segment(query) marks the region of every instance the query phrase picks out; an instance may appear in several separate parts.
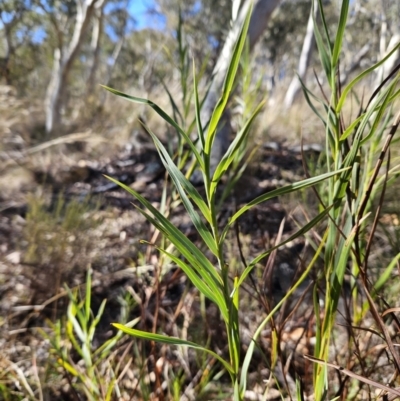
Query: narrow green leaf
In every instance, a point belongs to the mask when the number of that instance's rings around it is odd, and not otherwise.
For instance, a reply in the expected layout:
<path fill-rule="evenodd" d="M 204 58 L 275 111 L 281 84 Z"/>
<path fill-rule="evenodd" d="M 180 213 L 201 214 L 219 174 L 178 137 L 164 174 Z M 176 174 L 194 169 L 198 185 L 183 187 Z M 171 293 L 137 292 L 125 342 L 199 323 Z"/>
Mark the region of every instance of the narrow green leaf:
<path fill-rule="evenodd" d="M 105 398 L 105 401 L 111 401 L 112 399 L 112 394 L 114 390 L 114 387 L 118 385 L 118 382 L 116 378 L 114 376 L 108 386 Z"/>
<path fill-rule="evenodd" d="M 203 160 L 198 151 L 195 145 L 191 140 L 187 134 L 170 116 L 155 103 L 147 99 L 131 96 L 124 93 L 108 87 L 103 85 L 100 85 L 104 88 L 110 92 L 118 96 L 126 99 L 132 102 L 137 103 L 144 104 L 148 105 L 167 122 L 174 127 L 185 140 L 190 147 L 192 151 L 195 156 L 197 161 L 202 168 L 204 168 Z"/>
<path fill-rule="evenodd" d="M 344 277 L 350 253 L 356 233 L 356 227 L 352 227 L 352 218 L 349 216 L 342 229 L 347 238 L 341 238 L 339 244 L 336 249 L 335 261 L 334 264 L 335 268 L 330 277 L 330 286 L 331 292 L 327 295 L 329 298 L 329 307 L 328 305 L 325 319 L 326 321 L 330 319 L 329 314 L 335 314 L 341 294 Z"/>
<path fill-rule="evenodd" d="M 324 0 L 315 0 L 318 1 L 318 8 L 321 18 L 322 24 L 324 31 L 325 38 L 327 45 L 329 53 L 329 59 L 332 54 L 333 50 L 332 48 L 332 44 L 330 38 L 329 30 L 327 22 L 325 16 L 323 1 Z M 314 8 L 314 0 L 313 0 L 312 5 Z M 312 15 L 315 15 L 314 11 Z M 316 25 L 315 23 L 314 26 Z"/>
<path fill-rule="evenodd" d="M 210 156 L 213 143 L 216 135 L 217 127 L 230 95 L 238 69 L 241 54 L 244 46 L 252 12 L 252 6 L 251 4 L 247 14 L 239 36 L 234 48 L 233 54 L 228 68 L 223 87 L 222 95 L 214 109 L 208 126 L 208 130 L 205 144 L 204 151 L 207 156 Z"/>
<path fill-rule="evenodd" d="M 335 36 L 335 41 L 333 50 L 332 55 L 332 67 L 336 70 L 337 65 L 339 60 L 345 30 L 346 26 L 349 6 L 349 0 L 342 0 L 341 12 L 340 15 L 337 32 Z"/>
<path fill-rule="evenodd" d="M 200 139 L 201 149 L 204 150 L 205 146 L 205 140 L 203 128 L 201 122 L 201 118 L 200 111 L 201 109 L 199 101 L 198 91 L 198 87 L 196 73 L 194 59 L 193 62 L 193 76 L 194 84 L 193 82 L 194 90 L 195 112 L 195 116 L 198 134 Z"/>
<path fill-rule="evenodd" d="M 397 265 L 399 260 L 400 260 L 400 253 L 398 253 L 389 264 L 382 273 L 381 272 L 378 279 L 375 283 L 373 287 L 373 294 L 376 294 L 390 278 L 392 272 Z"/>
<path fill-rule="evenodd" d="M 302 227 L 292 235 L 284 241 L 264 252 L 259 255 L 250 262 L 241 275 L 238 284 L 239 287 L 242 284 L 249 274 L 259 262 L 267 256 L 273 251 L 277 249 L 299 237 L 303 235 L 315 226 L 327 216 L 333 205 L 325 209 L 309 222 Z"/>
<path fill-rule="evenodd" d="M 82 344 L 82 352 L 84 363 L 85 361 L 86 368 L 88 368 L 92 366 L 92 361 L 91 356 L 90 345 L 85 342 L 85 343 Z"/>
<path fill-rule="evenodd" d="M 71 364 L 60 358 L 59 357 L 58 362 L 66 371 L 67 371 L 73 375 L 73 376 L 78 377 L 80 376 L 80 374 Z"/>
<path fill-rule="evenodd" d="M 196 250 L 188 251 L 184 244 L 179 237 L 176 237 L 169 232 L 167 232 L 164 226 L 163 226 L 155 219 L 143 210 L 139 208 L 136 209 L 155 227 L 163 234 L 169 238 L 174 245 L 177 250 L 187 259 L 189 263 L 198 273 L 205 280 L 214 280 L 212 285 L 216 285 L 216 288 L 220 288 L 219 286 L 221 285 L 222 279 L 217 272 L 214 266 L 202 263 L 200 263 L 205 261 L 201 259 L 203 254 L 196 247 Z M 177 231 L 179 234 L 180 232 L 178 229 Z"/>
<path fill-rule="evenodd" d="M 101 318 L 104 312 L 104 311 L 107 301 L 108 300 L 104 299 L 103 300 L 99 308 L 98 312 L 96 316 L 93 320 L 90 326 L 88 334 L 89 341 L 92 342 L 93 338 L 95 333 L 96 327 L 100 321 Z"/>
<path fill-rule="evenodd" d="M 350 168 L 345 168 L 339 170 L 327 173 L 300 181 L 299 182 L 290 184 L 281 188 L 276 189 L 260 196 L 256 198 L 252 201 L 248 203 L 236 212 L 230 219 L 221 236 L 221 240 L 224 240 L 227 231 L 234 223 L 239 217 L 254 206 L 261 203 L 273 198 L 279 196 L 290 193 L 296 191 L 300 189 L 306 188 L 316 184 L 328 178 L 332 177 L 345 171 Z"/>
<path fill-rule="evenodd" d="M 364 117 L 365 115 L 365 113 L 363 113 L 350 124 L 346 129 L 341 136 L 340 135 L 339 141 L 343 141 L 352 133 L 354 129 L 360 122 Z"/>
<path fill-rule="evenodd" d="M 74 312 L 76 309 L 74 305 L 70 303 L 67 310 L 67 314 L 68 320 L 72 325 L 77 335 L 83 344 L 85 342 L 86 338 L 86 336 L 83 331 L 79 323 L 75 317 L 76 313 Z"/>
<path fill-rule="evenodd" d="M 185 346 L 202 351 L 207 353 L 220 362 L 228 372 L 228 373 L 232 374 L 233 370 L 229 363 L 224 360 L 224 359 L 214 352 L 195 343 L 177 338 L 178 337 L 171 337 L 163 335 L 146 332 L 139 330 L 128 328 L 121 324 L 113 323 L 113 326 L 127 334 L 131 336 L 146 340 L 164 343 L 167 344 L 181 346 Z"/>
<path fill-rule="evenodd" d="M 395 78 L 387 88 L 386 91 L 381 91 L 386 93 L 384 96 L 383 100 L 376 109 L 374 116 L 374 120 L 370 129 L 370 132 L 361 140 L 360 145 L 364 144 L 370 138 L 377 132 L 378 126 L 382 118 L 388 110 L 392 95 L 400 75 L 399 73 L 397 80 Z"/>
<path fill-rule="evenodd" d="M 246 138 L 254 121 L 254 120 L 261 110 L 265 103 L 263 100 L 257 107 L 251 116 L 245 124 L 241 130 L 236 136 L 234 140 L 229 147 L 227 151 L 219 163 L 214 173 L 210 192 L 213 193 L 216 189 L 218 183 L 223 175 L 229 167 L 234 159 L 238 149 Z"/>
<path fill-rule="evenodd" d="M 320 59 L 325 72 L 325 74 L 329 81 L 330 83 L 331 71 L 331 67 L 330 56 L 327 49 L 324 44 L 323 39 L 319 30 L 317 21 L 315 17 L 313 17 L 314 19 L 314 34 L 317 46 Z M 322 18 L 323 22 L 324 20 L 324 16 L 322 7 L 321 2 L 319 6 L 319 7 Z M 329 38 L 328 40 L 328 46 L 330 45 Z"/>
<path fill-rule="evenodd" d="M 311 98 L 313 98 L 319 103 L 327 110 L 327 108 L 324 102 L 313 94 L 306 86 L 300 76 L 298 75 L 303 93 L 308 104 L 313 111 L 320 119 L 324 125 L 325 127 L 326 125 L 326 119 L 322 116 L 320 112 L 311 101 Z"/>
<path fill-rule="evenodd" d="M 72 321 L 68 320 L 66 325 L 66 329 L 67 335 L 71 342 L 75 351 L 77 351 L 82 358 L 83 358 L 83 355 L 81 347 L 78 342 L 74 334 L 74 327 Z"/>
<path fill-rule="evenodd" d="M 224 321 L 228 322 L 228 315 L 227 306 L 220 286 L 217 286 L 213 280 L 209 280 L 206 276 L 200 276 L 199 274 L 183 261 L 177 257 L 163 249 L 158 247 L 156 247 L 159 251 L 163 253 L 167 256 L 179 266 L 185 273 L 196 288 L 209 299 L 217 305 L 223 317 Z"/>
<path fill-rule="evenodd" d="M 99 362 L 103 360 L 109 353 L 113 348 L 117 342 L 121 337 L 123 333 L 122 331 L 118 331 L 115 336 L 108 340 L 104 343 L 98 348 L 94 351 L 93 355 L 97 357 L 98 355 L 98 360 Z M 127 327 L 131 328 L 135 326 L 141 319 L 142 318 L 138 317 L 123 325 Z"/>
<path fill-rule="evenodd" d="M 359 147 L 367 140 L 373 136 L 371 135 L 376 135 L 376 132 L 371 129 L 371 120 L 376 112 L 382 108 L 380 104 L 386 101 L 388 92 L 391 90 L 393 82 L 389 86 L 381 91 L 375 100 L 366 111 L 363 118 L 360 121 L 359 125 L 355 134 L 352 146 L 348 154 L 345 159 L 344 166 L 348 166 L 352 165 L 359 152 Z M 365 130 L 368 130 L 368 133 L 364 138 L 363 135 Z"/>
<path fill-rule="evenodd" d="M 393 53 L 397 51 L 400 47 L 400 43 L 394 47 L 384 58 L 372 66 L 365 70 L 355 78 L 344 88 L 340 97 L 336 108 L 336 113 L 340 113 L 341 109 L 342 109 L 348 94 L 357 83 L 365 77 L 369 75 L 373 71 L 384 63 L 387 59 L 391 57 Z"/>
<path fill-rule="evenodd" d="M 146 125 L 146 129 L 152 137 L 160 156 L 161 160 L 172 178 L 176 188 L 177 189 L 188 212 L 196 228 L 214 254 L 217 252 L 216 246 L 213 242 L 213 239 L 210 233 L 200 218 L 198 214 L 194 209 L 186 194 L 186 191 L 199 208 L 203 215 L 210 224 L 211 222 L 211 214 L 206 204 L 196 189 L 177 167 L 160 141 L 151 131 Z"/>
<path fill-rule="evenodd" d="M 148 201 L 142 196 L 131 188 L 110 177 L 106 176 L 108 179 L 117 184 L 132 195 L 156 217 L 154 219 L 139 208 L 138 209 L 152 224 L 170 239 L 182 255 L 189 261 L 191 265 L 195 267 L 200 271 L 207 272 L 210 277 L 213 277 L 215 283 L 222 285 L 222 280 L 216 269 L 198 248 L 180 231 Z"/>
<path fill-rule="evenodd" d="M 232 341 L 232 363 L 236 372 L 239 372 L 240 358 L 241 343 L 240 339 L 239 318 L 239 298 L 240 286 L 238 280 L 238 276 L 235 276 L 234 281 L 234 291 L 232 296 L 231 311 L 230 329 L 231 333 Z"/>
<path fill-rule="evenodd" d="M 167 86 L 162 78 L 161 77 L 161 82 L 163 87 L 167 94 L 173 110 L 174 115 L 174 119 L 176 122 L 177 118 L 175 117 L 179 117 L 181 124 L 183 124 L 184 120 L 180 111 L 172 95 L 169 90 L 168 86 Z M 179 135 L 179 130 L 178 133 Z"/>

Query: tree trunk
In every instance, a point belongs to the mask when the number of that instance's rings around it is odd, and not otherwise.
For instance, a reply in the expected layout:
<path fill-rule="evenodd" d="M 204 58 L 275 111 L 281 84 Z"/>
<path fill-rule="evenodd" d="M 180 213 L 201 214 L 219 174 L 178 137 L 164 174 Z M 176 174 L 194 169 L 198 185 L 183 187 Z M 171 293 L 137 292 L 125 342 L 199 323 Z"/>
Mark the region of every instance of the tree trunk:
<path fill-rule="evenodd" d="M 60 101 L 61 73 L 61 52 L 59 48 L 56 48 L 54 52 L 52 75 L 47 89 L 45 102 L 46 116 L 46 133 L 51 134 L 55 127 L 60 127 L 61 113 Z"/>
<path fill-rule="evenodd" d="M 312 9 L 307 24 L 307 28 L 299 61 L 297 74 L 293 78 L 289 86 L 285 96 L 284 103 L 285 108 L 289 108 L 293 103 L 296 97 L 301 89 L 300 79 L 303 80 L 305 78 L 311 57 L 315 42 L 314 31 L 314 20 L 317 16 L 318 10 L 318 3 L 314 1 L 314 14 Z"/>
<path fill-rule="evenodd" d="M 389 32 L 387 19 L 385 7 L 385 2 L 382 0 L 381 3 L 381 13 L 380 17 L 382 21 L 381 25 L 380 40 L 379 45 L 380 55 L 380 59 L 382 59 L 392 50 L 400 43 L 400 30 L 398 26 L 393 26 L 391 32 Z M 398 48 L 376 71 L 375 87 L 379 86 L 384 79 L 385 79 L 395 66 L 400 60 L 400 49 Z M 387 35 L 391 35 L 388 45 L 387 42 Z"/>
<path fill-rule="evenodd" d="M 4 26 L 5 34 L 5 38 L 6 46 L 5 57 L 0 61 L 2 61 L 1 70 L 4 74 L 6 85 L 12 85 L 12 83 L 10 71 L 10 59 L 13 52 L 14 51 L 11 38 L 11 34 L 8 26 Z"/>
<path fill-rule="evenodd" d="M 75 24 L 72 38 L 67 48 L 55 48 L 52 75 L 47 90 L 45 102 L 46 116 L 46 134 L 52 134 L 61 127 L 61 111 L 63 104 L 63 96 L 71 69 L 74 61 L 77 55 L 85 33 L 95 8 L 101 6 L 104 0 L 77 0 L 77 13 L 75 19 Z"/>
<path fill-rule="evenodd" d="M 214 108 L 218 100 L 229 65 L 231 59 L 234 46 L 237 40 L 246 15 L 252 0 L 246 0 L 240 11 L 229 32 L 226 39 L 220 55 L 213 70 L 213 77 L 212 82 L 204 103 L 201 114 L 201 119 L 203 127 L 207 125 L 211 117 Z M 273 12 L 280 2 L 280 0 L 256 0 L 252 14 L 248 34 L 250 49 L 254 46 L 266 28 L 270 18 Z M 214 171 L 216 167 L 229 145 L 230 132 L 229 115 L 227 113 L 223 119 L 224 122 L 217 133 L 211 157 L 211 171 Z"/>
<path fill-rule="evenodd" d="M 93 96 L 95 90 L 96 76 L 97 69 L 99 64 L 100 56 L 100 49 L 101 37 L 103 30 L 103 21 L 104 19 L 103 6 L 95 10 L 95 17 L 93 21 L 92 37 L 91 42 L 92 57 L 92 61 L 89 72 L 87 81 L 86 92 L 86 98 L 89 99 Z"/>
<path fill-rule="evenodd" d="M 375 83 L 376 88 L 388 75 L 400 60 L 400 50 L 398 47 L 397 50 L 378 68 Z M 384 51 L 381 58 L 387 55 L 396 46 L 400 43 L 400 33 L 396 33 L 392 35 L 392 36 L 387 47 L 386 51 Z"/>

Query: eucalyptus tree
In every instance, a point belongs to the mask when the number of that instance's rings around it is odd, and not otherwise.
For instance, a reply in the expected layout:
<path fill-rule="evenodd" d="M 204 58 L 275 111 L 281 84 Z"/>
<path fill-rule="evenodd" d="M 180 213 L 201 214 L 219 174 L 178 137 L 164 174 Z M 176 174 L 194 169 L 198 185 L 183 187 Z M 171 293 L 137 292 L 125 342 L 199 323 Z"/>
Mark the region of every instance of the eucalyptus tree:
<path fill-rule="evenodd" d="M 92 26 L 91 39 L 87 51 L 91 60 L 85 75 L 86 79 L 86 100 L 92 100 L 99 96 L 94 96 L 96 84 L 103 84 L 108 85 L 110 81 L 128 35 L 132 32 L 136 22 L 135 16 L 130 13 L 130 8 L 131 0 L 108 0 L 107 4 L 97 8 L 93 17 Z M 101 91 L 100 101 L 104 101 L 104 91 Z M 127 80 L 127 74 L 121 78 Z M 127 64 L 132 63 L 130 59 Z"/>
<path fill-rule="evenodd" d="M 166 30 L 175 34 L 180 18 L 183 28 L 184 40 L 190 49 L 191 55 L 197 63 L 201 63 L 205 58 L 210 58 L 210 69 L 212 69 L 212 64 L 218 56 L 223 45 L 226 35 L 230 28 L 231 14 L 231 0 L 189 0 L 185 1 L 177 0 L 156 0 L 157 6 L 156 11 L 164 17 L 166 26 Z"/>
<path fill-rule="evenodd" d="M 318 14 L 318 2 L 313 0 L 311 1 L 314 2 L 310 12 L 309 18 L 307 23 L 306 34 L 305 34 L 302 48 L 298 64 L 297 75 L 294 76 L 291 81 L 285 96 L 284 102 L 284 106 L 287 108 L 291 106 L 301 89 L 300 79 L 304 80 L 311 59 L 311 55 L 315 44 L 314 31 L 314 20 L 315 22 Z"/>
<path fill-rule="evenodd" d="M 92 18 L 97 9 L 101 9 L 107 0 L 79 0 L 68 2 L 56 0 L 49 1 L 41 0 L 37 4 L 48 18 L 52 27 L 55 39 L 55 46 L 53 56 L 53 64 L 51 76 L 47 89 L 45 102 L 46 118 L 46 130 L 47 134 L 53 133 L 59 129 L 61 124 L 61 115 L 66 86 L 72 69 L 73 64 L 76 59 Z"/>
<path fill-rule="evenodd" d="M 0 3 L 0 37 L 3 43 L 1 47 L 0 66 L 0 76 L 3 76 L 6 84 L 11 85 L 15 83 L 15 80 L 22 79 L 31 63 L 22 63 L 21 57 L 18 56 L 18 51 L 24 47 L 34 46 L 33 41 L 33 33 L 38 24 L 38 19 L 31 13 L 32 5 L 31 0 L 24 1 L 16 0 L 2 0 Z"/>

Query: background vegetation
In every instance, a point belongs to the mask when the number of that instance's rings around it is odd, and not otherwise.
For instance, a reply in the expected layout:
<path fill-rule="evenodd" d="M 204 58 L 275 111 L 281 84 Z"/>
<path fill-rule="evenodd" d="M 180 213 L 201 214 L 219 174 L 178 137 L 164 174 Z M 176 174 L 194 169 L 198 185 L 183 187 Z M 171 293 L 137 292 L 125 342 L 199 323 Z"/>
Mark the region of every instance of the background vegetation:
<path fill-rule="evenodd" d="M 233 78 L 217 91 L 222 100 L 211 118 L 208 135 L 201 137 L 204 118 L 195 99 L 207 99 L 225 45 L 239 20 L 241 1 L 197 1 L 159 0 L 149 4 L 147 15 L 135 15 L 136 1 L 76 1 L 0 0 L 1 193 L 0 198 L 0 399 L 64 400 L 339 399 L 394 399 L 400 395 L 397 384 L 400 362 L 396 346 L 399 329 L 397 292 L 399 248 L 398 157 L 396 132 L 399 121 L 399 81 L 400 6 L 397 1 L 315 2 L 296 0 L 276 1 L 276 7 L 260 39 L 251 49 L 244 34 L 228 70 Z M 210 150 L 218 148 L 217 130 L 227 127 L 234 144 L 217 168 Z M 116 89 L 112 91 L 137 103 L 130 103 L 106 91 L 100 84 Z M 133 195 L 142 203 L 144 211 L 132 208 Z M 313 37 L 307 36 L 309 24 L 318 26 Z"/>

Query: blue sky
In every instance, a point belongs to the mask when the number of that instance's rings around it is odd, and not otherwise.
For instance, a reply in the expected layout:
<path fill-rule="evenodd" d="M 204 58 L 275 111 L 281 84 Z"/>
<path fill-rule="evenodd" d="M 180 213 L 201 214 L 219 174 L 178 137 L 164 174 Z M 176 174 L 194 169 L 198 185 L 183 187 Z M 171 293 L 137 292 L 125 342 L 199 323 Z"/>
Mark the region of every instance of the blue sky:
<path fill-rule="evenodd" d="M 156 5 L 155 0 L 131 0 L 129 4 L 129 11 L 136 21 L 134 28 L 135 30 L 139 30 L 148 27 L 161 30 L 165 29 L 165 19 L 162 14 L 153 13 L 149 13 L 150 9 L 156 10 Z M 46 34 L 43 28 L 39 28 L 35 30 L 33 36 L 34 42 L 41 43 L 46 36 Z M 7 21 L 8 17 L 7 13 L 3 13 L 3 18 Z M 2 24 L 0 21 L 0 29 L 2 28 Z M 40 9 L 36 9 L 37 12 L 40 12 Z M 11 14 L 8 18 L 11 19 Z"/>
<path fill-rule="evenodd" d="M 150 26 L 154 28 L 162 29 L 166 25 L 161 16 L 150 15 L 147 11 L 151 8 L 154 8 L 155 4 L 154 0 L 131 0 L 129 7 L 130 13 L 136 20 L 137 24 L 136 29 L 141 29 Z"/>

